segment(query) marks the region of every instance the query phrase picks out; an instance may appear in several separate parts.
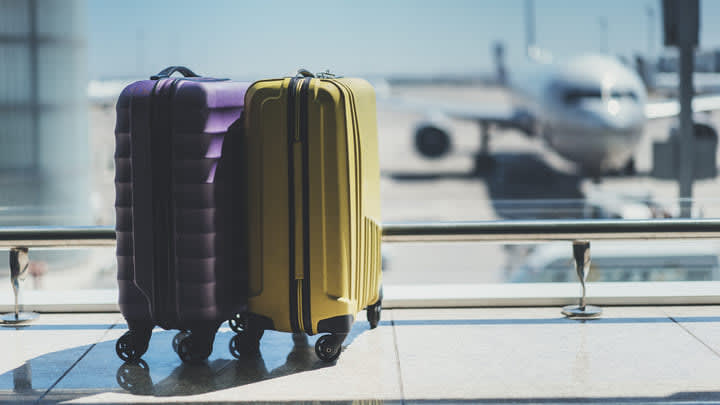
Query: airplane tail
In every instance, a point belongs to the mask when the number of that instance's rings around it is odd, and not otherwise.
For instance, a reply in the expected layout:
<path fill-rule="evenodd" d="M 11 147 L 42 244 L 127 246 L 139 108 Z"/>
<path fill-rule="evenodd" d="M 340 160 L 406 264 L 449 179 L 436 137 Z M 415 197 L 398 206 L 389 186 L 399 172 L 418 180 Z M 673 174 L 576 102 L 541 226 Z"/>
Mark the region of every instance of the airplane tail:
<path fill-rule="evenodd" d="M 637 54 L 635 57 L 635 67 L 638 74 L 648 90 L 648 91 L 652 91 L 656 89 L 655 72 L 656 74 L 655 67 L 652 63 L 647 61 L 642 55 Z"/>
<path fill-rule="evenodd" d="M 497 40 L 493 47 L 493 52 L 495 67 L 495 79 L 497 84 L 501 86 L 505 86 L 508 84 L 507 75 L 507 71 L 505 61 L 505 46 L 503 42 Z"/>
<path fill-rule="evenodd" d="M 534 0 L 525 0 L 525 24 L 526 46 L 526 54 L 527 58 L 536 63 L 552 63 L 552 54 L 548 51 L 539 47 L 535 43 L 535 15 Z"/>

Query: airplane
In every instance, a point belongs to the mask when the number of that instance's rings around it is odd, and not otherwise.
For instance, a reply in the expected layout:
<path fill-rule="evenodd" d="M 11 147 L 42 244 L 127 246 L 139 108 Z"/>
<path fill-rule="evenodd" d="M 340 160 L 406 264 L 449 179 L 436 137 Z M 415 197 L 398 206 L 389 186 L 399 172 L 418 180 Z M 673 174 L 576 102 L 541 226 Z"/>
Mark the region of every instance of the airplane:
<path fill-rule="evenodd" d="M 506 83 L 512 94 L 512 107 L 501 108 L 485 105 L 454 104 L 397 98 L 384 99 L 389 108 L 426 112 L 427 118 L 415 125 L 414 136 L 415 149 L 424 157 L 434 160 L 448 155 L 452 148 L 451 133 L 447 120 L 452 119 L 477 122 L 480 128 L 481 146 L 475 158 L 475 171 L 482 174 L 492 168 L 494 161 L 490 153 L 490 127 L 516 129 L 530 137 L 541 137 L 554 152 L 578 167 L 580 174 L 596 178 L 609 174 L 635 174 L 635 161 L 633 155 L 642 135 L 645 123 L 649 120 L 674 117 L 679 113 L 679 102 L 675 100 L 648 102 L 646 88 L 635 70 L 623 64 L 613 56 L 601 54 L 583 54 L 558 63 L 547 62 L 547 54 L 534 52 L 543 63 L 534 63 L 526 73 L 507 74 Z M 720 109 L 720 95 L 695 96 L 693 103 L 694 113 Z M 504 68 L 498 64 L 498 72 L 505 76 Z"/>

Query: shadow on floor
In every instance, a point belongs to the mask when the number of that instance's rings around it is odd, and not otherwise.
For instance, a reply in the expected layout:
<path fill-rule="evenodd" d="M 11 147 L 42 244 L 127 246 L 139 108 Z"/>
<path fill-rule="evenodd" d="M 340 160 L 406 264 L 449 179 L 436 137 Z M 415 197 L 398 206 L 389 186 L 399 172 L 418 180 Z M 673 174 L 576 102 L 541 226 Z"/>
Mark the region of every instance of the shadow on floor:
<path fill-rule="evenodd" d="M 493 167 L 480 173 L 466 172 L 395 172 L 383 173 L 392 179 L 400 182 L 421 181 L 430 181 L 448 179 L 475 179 L 485 182 L 492 204 L 497 216 L 510 219 L 579 218 L 583 216 L 584 197 L 580 189 L 582 176 L 558 171 L 547 164 L 540 156 L 530 153 L 495 153 Z"/>
<path fill-rule="evenodd" d="M 196 365 L 181 364 L 168 376 L 155 384 L 152 380 L 148 364 L 142 360 L 138 364 L 126 363 L 118 368 L 116 375 L 118 385 L 128 392 L 138 395 L 151 395 L 160 397 L 193 395 L 221 390 L 306 371 L 332 366 L 334 363 L 326 364 L 317 359 L 314 350 L 314 346 L 309 344 L 307 337 L 298 338 L 287 356 L 284 364 L 272 370 L 268 369 L 261 353 L 247 355 L 235 360 L 219 359 Z"/>
<path fill-rule="evenodd" d="M 580 189 L 582 177 L 578 175 L 561 172 L 548 165 L 542 158 L 537 155 L 526 153 L 503 153 L 495 156 L 496 160 L 495 167 L 485 180 L 493 207 L 499 217 L 513 219 L 531 219 L 578 218 L 582 217 L 584 205 L 584 196 Z"/>
<path fill-rule="evenodd" d="M 8 399 L 15 401 L 41 401 L 69 400 L 105 392 L 125 392 L 137 395 L 160 397 L 175 397 L 202 394 L 327 367 L 333 367 L 336 363 L 323 363 L 315 354 L 314 343 L 320 335 L 309 337 L 271 331 L 267 331 L 261 342 L 261 352 L 235 359 L 230 354 L 227 343 L 234 334 L 224 327 L 216 336 L 213 352 L 208 361 L 194 365 L 183 364 L 172 350 L 172 340 L 176 332 L 156 329 L 151 339 L 149 350 L 137 364 L 123 363 L 116 356 L 114 339 L 88 345 L 74 347 L 36 357 L 13 370 L 0 375 L 0 404 Z M 350 333 L 343 344 L 343 350 L 359 336 L 369 330 L 368 323 L 364 319 L 355 323 Z M 390 322 L 380 322 L 381 327 L 388 327 Z M 26 327 L 45 330 L 39 325 Z M 124 325 L 117 325 L 112 329 L 123 329 Z M 74 325 L 70 325 L 70 330 L 79 330 Z"/>

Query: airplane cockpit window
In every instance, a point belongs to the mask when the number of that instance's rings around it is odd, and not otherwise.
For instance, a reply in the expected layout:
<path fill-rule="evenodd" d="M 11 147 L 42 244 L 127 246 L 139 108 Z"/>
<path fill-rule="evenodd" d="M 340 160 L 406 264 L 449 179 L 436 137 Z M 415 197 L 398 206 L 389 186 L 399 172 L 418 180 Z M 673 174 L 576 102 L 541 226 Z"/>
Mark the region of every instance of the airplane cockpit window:
<path fill-rule="evenodd" d="M 602 92 L 600 89 L 582 88 L 571 88 L 563 91 L 562 94 L 562 98 L 567 105 L 575 105 L 586 99 L 600 99 L 602 96 Z"/>
<path fill-rule="evenodd" d="M 576 105 L 585 100 L 609 99 L 621 100 L 623 99 L 637 101 L 638 97 L 637 93 L 631 90 L 613 90 L 604 92 L 600 89 L 594 88 L 567 88 L 562 91 L 561 94 L 562 99 L 566 105 Z"/>
<path fill-rule="evenodd" d="M 626 99 L 634 101 L 638 101 L 638 97 L 637 93 L 631 90 L 612 90 L 610 93 L 610 98 L 615 99 Z"/>

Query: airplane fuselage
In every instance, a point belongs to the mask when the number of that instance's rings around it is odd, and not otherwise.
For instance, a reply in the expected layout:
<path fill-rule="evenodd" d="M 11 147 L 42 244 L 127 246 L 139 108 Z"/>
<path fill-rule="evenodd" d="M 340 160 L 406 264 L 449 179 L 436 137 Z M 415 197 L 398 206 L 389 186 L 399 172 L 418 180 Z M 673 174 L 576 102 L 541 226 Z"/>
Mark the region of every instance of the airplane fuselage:
<path fill-rule="evenodd" d="M 646 119 L 645 115 L 646 91 L 642 81 L 635 72 L 612 57 L 603 55 L 584 55 L 570 59 L 566 63 L 534 65 L 526 74 L 517 73 L 511 76 L 511 87 L 516 108 L 527 110 L 535 119 L 537 132 L 556 153 L 575 164 L 586 174 L 597 175 L 623 169 L 631 159 L 636 147 L 640 140 Z"/>

